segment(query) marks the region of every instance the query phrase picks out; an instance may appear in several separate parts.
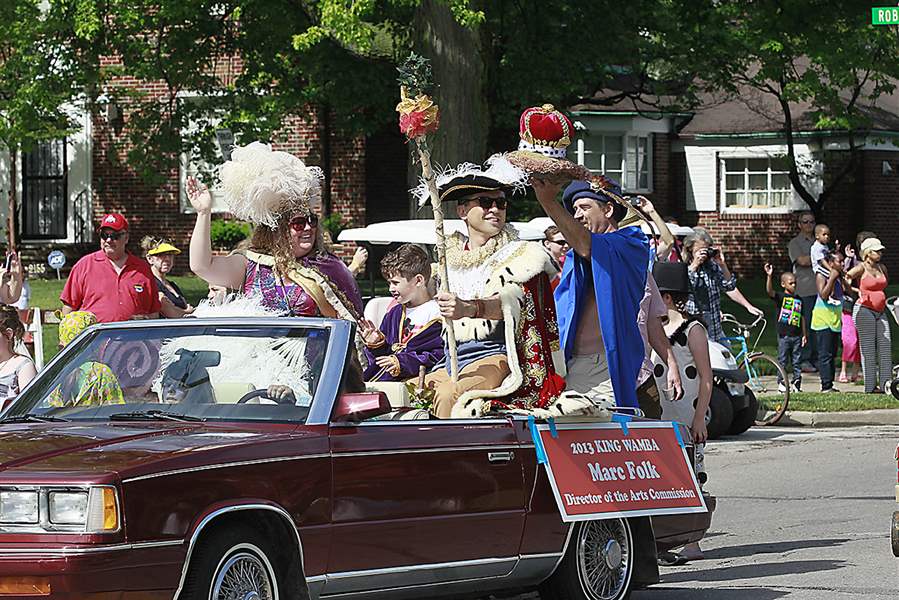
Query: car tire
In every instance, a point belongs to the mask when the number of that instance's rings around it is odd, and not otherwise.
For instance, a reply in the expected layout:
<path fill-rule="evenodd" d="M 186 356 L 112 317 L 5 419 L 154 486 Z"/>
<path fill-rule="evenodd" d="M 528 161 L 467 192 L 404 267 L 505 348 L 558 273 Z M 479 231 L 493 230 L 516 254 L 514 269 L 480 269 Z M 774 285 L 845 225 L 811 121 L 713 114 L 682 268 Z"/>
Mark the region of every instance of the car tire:
<path fill-rule="evenodd" d="M 899 378 L 895 378 L 890 382 L 889 387 L 891 393 L 895 399 L 899 400 Z"/>
<path fill-rule="evenodd" d="M 273 544 L 260 533 L 243 524 L 230 524 L 226 527 L 217 528 L 199 542 L 192 556 L 183 592 L 178 598 L 185 600 L 222 600 L 235 597 L 243 598 L 255 592 L 261 600 L 278 600 L 283 597 L 285 571 Z"/>
<path fill-rule="evenodd" d="M 706 424 L 709 439 L 716 439 L 727 433 L 733 420 L 734 414 L 733 407 L 730 398 L 726 393 L 719 389 L 713 387 L 711 395 L 709 407 L 706 414 Z"/>
<path fill-rule="evenodd" d="M 891 535 L 891 539 L 892 551 L 895 557 L 899 557 L 899 512 L 894 512 L 892 516 Z"/>
<path fill-rule="evenodd" d="M 539 587 L 541 600 L 622 600 L 630 596 L 635 560 L 633 534 L 628 520 L 617 518 L 576 523 L 566 552 L 555 573 Z"/>
<path fill-rule="evenodd" d="M 737 411 L 734 415 L 730 426 L 727 433 L 731 435 L 738 435 L 743 433 L 755 424 L 759 407 L 758 401 L 753 391 L 746 387 L 745 392 L 747 402 L 747 406 Z"/>

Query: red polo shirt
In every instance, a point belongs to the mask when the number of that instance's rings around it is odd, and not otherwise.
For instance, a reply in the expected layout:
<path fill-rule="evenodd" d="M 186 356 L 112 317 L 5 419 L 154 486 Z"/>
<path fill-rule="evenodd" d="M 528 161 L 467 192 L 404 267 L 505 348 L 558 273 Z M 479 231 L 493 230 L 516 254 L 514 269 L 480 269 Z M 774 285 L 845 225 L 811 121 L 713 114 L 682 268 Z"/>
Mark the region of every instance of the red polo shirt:
<path fill-rule="evenodd" d="M 148 262 L 128 253 L 125 267 L 118 274 L 102 249 L 81 258 L 73 267 L 60 298 L 63 303 L 75 310 L 89 311 L 95 315 L 99 322 L 112 322 L 129 320 L 136 315 L 156 313 L 161 310 L 157 286 Z"/>

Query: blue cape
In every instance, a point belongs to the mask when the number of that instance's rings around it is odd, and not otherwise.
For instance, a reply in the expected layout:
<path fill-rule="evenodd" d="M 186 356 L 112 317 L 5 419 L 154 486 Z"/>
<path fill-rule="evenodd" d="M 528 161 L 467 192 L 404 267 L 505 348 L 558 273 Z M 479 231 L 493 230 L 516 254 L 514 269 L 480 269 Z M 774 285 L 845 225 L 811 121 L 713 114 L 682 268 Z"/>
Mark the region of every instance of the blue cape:
<path fill-rule="evenodd" d="M 649 257 L 648 239 L 639 227 L 627 227 L 614 232 L 602 234 L 592 234 L 591 260 L 584 259 L 571 250 L 565 261 L 559 284 L 554 293 L 558 315 L 560 338 L 567 361 L 571 359 L 576 328 L 579 321 L 582 304 L 581 297 L 585 287 L 585 278 L 592 276 L 595 297 L 611 380 L 617 404 L 621 406 L 637 407 L 636 384 L 640 368 L 644 359 L 644 345 L 637 323 L 639 305 L 644 295 Z"/>

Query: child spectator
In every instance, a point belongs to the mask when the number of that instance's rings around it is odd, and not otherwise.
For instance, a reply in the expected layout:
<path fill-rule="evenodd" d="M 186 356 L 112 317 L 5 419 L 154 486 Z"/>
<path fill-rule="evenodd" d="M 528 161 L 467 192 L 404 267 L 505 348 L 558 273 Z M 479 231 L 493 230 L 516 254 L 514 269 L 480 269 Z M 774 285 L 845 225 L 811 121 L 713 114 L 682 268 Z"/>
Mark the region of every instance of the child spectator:
<path fill-rule="evenodd" d="M 370 320 L 360 321 L 359 325 L 362 337 L 366 345 L 365 352 L 368 364 L 363 376 L 366 381 L 400 381 L 417 376 L 422 365 L 429 371 L 444 355 L 444 347 L 439 307 L 429 291 L 429 282 L 431 275 L 430 258 L 422 248 L 413 244 L 405 244 L 384 257 L 381 263 L 382 274 L 388 282 L 390 292 L 399 303 L 389 310 L 378 329 Z"/>
<path fill-rule="evenodd" d="M 0 305 L 0 410 L 4 410 L 7 406 L 36 375 L 35 365 L 29 357 L 17 353 L 16 348 L 20 344 L 26 329 L 19 317 L 18 311 L 12 306 Z"/>
<path fill-rule="evenodd" d="M 842 307 L 843 293 L 840 279 L 842 275 L 842 265 L 838 256 L 828 253 L 825 257 L 825 263 L 828 267 L 827 277 L 816 271 L 816 281 L 818 292 L 816 303 L 813 309 L 810 327 L 816 337 L 817 342 L 819 362 L 818 366 L 822 392 L 826 393 L 839 391 L 833 385 L 835 372 L 834 363 L 838 338 L 841 333 L 842 325 Z"/>
<path fill-rule="evenodd" d="M 707 434 L 705 417 L 711 398 L 713 383 L 713 374 L 710 362 L 708 333 L 701 319 L 686 311 L 690 290 L 690 281 L 686 263 L 656 262 L 653 268 L 653 276 L 667 308 L 667 323 L 664 328 L 671 343 L 671 347 L 680 369 L 684 392 L 682 399 L 673 402 L 666 397 L 662 404 L 662 419 L 676 421 L 688 426 L 694 441 L 697 464 L 701 463 Z M 689 544 L 679 553 L 686 560 L 696 560 L 704 557 L 698 542 Z"/>
<path fill-rule="evenodd" d="M 817 224 L 814 229 L 815 241 L 812 245 L 810 254 L 813 271 L 826 279 L 830 273 L 830 269 L 828 265 L 826 257 L 831 251 L 830 244 L 830 239 L 831 233 L 829 227 L 823 224 Z"/>
<path fill-rule="evenodd" d="M 788 364 L 792 371 L 792 378 L 791 385 L 796 392 L 801 391 L 801 356 L 802 348 L 807 342 L 807 324 L 802 318 L 802 299 L 796 295 L 796 276 L 791 272 L 783 272 L 780 277 L 780 284 L 784 293 L 774 291 L 773 278 L 773 265 L 766 263 L 763 267 L 767 277 L 766 282 L 766 290 L 769 297 L 774 300 L 778 307 L 777 325 L 778 341 L 778 360 L 786 372 Z M 781 393 L 786 391 L 786 382 L 782 381 L 779 375 L 778 388 Z"/>

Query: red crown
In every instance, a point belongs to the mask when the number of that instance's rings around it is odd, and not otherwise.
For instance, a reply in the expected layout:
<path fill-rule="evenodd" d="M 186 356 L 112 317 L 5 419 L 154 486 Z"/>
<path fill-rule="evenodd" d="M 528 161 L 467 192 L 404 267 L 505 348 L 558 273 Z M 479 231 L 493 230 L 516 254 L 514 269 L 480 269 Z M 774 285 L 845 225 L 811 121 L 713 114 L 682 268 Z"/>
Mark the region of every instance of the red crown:
<path fill-rule="evenodd" d="M 549 103 L 539 107 L 532 107 L 525 110 L 520 117 L 520 142 L 519 149 L 535 151 L 556 158 L 563 158 L 566 152 L 566 148 L 570 145 L 573 128 L 571 121 Z"/>

